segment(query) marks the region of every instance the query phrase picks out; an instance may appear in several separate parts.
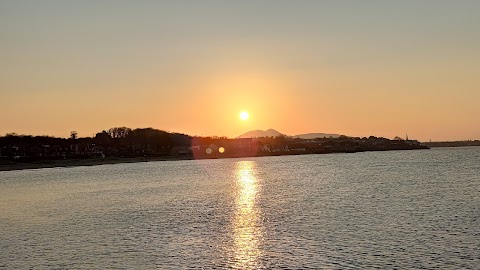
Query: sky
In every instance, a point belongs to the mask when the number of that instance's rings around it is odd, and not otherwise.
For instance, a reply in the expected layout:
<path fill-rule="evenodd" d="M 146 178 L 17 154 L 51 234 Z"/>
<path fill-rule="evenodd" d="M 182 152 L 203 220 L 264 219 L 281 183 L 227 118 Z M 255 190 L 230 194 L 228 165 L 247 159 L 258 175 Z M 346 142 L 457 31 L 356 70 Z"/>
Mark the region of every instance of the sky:
<path fill-rule="evenodd" d="M 408 137 L 423 141 L 480 139 L 480 1 L 407 0 L 403 1 L 267 1 L 45 1 L 0 0 L 0 136 L 10 132 L 67 137 L 73 129 L 81 136 L 92 136 L 97 132 L 117 126 L 126 126 L 131 128 L 150 127 L 193 135 L 235 137 L 250 130 L 272 128 L 289 135 L 313 132 L 335 133 L 356 136 Z M 240 111 L 249 111 L 250 118 L 243 122 L 239 117 Z"/>

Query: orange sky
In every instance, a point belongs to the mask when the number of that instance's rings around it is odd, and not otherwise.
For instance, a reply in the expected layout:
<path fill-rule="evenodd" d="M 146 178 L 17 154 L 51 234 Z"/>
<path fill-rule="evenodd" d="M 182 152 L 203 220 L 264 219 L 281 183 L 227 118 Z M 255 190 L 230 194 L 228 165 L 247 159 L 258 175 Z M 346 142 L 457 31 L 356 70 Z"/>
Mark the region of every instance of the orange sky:
<path fill-rule="evenodd" d="M 40 135 L 44 134 L 67 137 L 72 129 L 78 131 L 80 136 L 92 136 L 96 132 L 116 126 L 151 127 L 194 135 L 211 135 L 235 137 L 249 130 L 272 128 L 290 135 L 312 132 L 338 133 L 354 136 L 406 136 L 420 140 L 449 140 L 480 139 L 480 67 L 480 17 L 476 14 L 480 7 L 479 2 L 434 1 L 386 3 L 374 1 L 337 3 L 274 1 L 231 3 L 216 1 L 178 3 L 174 1 L 165 3 L 105 1 L 101 3 L 32 2 L 13 1 L 0 3 L 0 96 L 1 100 L 0 135 L 11 132 Z M 241 121 L 237 115 L 244 110 L 250 113 L 249 121 Z"/>

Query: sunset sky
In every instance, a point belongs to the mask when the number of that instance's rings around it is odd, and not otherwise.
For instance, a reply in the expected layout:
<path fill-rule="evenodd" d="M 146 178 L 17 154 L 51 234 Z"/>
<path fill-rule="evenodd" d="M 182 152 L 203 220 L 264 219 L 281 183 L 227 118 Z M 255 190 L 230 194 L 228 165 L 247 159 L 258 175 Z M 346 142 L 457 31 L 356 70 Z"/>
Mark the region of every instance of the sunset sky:
<path fill-rule="evenodd" d="M 92 136 L 96 132 L 116 126 L 150 127 L 193 135 L 212 135 L 234 137 L 250 130 L 272 128 L 290 135 L 312 132 L 338 133 L 354 136 L 406 136 L 420 140 L 449 140 L 480 139 L 480 1 L 218 1 L 0 1 L 0 135 L 10 132 L 67 137 L 73 129 L 81 136 Z M 243 110 L 249 113 L 249 119 L 242 121 L 238 116 Z"/>

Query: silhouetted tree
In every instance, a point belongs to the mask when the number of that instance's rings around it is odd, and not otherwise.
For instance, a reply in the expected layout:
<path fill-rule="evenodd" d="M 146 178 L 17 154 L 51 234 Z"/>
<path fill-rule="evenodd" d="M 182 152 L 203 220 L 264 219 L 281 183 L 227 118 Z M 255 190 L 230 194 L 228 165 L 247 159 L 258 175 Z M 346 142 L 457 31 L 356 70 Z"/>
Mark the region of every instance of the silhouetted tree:
<path fill-rule="evenodd" d="M 71 131 L 70 136 L 71 139 L 76 140 L 78 137 L 78 133 L 75 131 Z"/>
<path fill-rule="evenodd" d="M 111 137 L 108 132 L 104 130 L 101 132 L 96 134 L 94 140 L 96 144 L 104 145 L 105 146 L 109 144 L 111 139 Z"/>
<path fill-rule="evenodd" d="M 111 128 L 107 131 L 111 138 L 117 139 L 118 138 L 123 138 L 127 137 L 127 136 L 131 131 L 131 129 L 126 127 L 113 127 L 115 128 Z"/>

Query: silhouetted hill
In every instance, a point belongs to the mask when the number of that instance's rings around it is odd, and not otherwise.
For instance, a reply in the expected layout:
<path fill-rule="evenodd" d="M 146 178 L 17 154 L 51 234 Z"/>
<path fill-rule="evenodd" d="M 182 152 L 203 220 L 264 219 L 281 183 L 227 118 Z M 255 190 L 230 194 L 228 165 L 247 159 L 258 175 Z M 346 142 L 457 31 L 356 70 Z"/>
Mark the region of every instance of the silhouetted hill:
<path fill-rule="evenodd" d="M 237 137 L 238 138 L 253 138 L 270 137 L 274 137 L 283 136 L 297 138 L 305 139 L 326 138 L 337 138 L 341 136 L 340 134 L 318 133 L 310 133 L 291 136 L 282 133 L 276 130 L 272 129 L 269 129 L 265 131 L 263 130 L 256 130 L 247 132 Z"/>
<path fill-rule="evenodd" d="M 332 137 L 333 138 L 337 138 L 341 136 L 340 134 L 336 134 L 320 133 L 308 133 L 306 134 L 302 134 L 293 136 L 293 137 L 298 138 L 307 139 L 324 138 L 328 138 Z"/>
<path fill-rule="evenodd" d="M 247 132 L 237 137 L 238 138 L 255 138 L 266 137 L 270 137 L 287 136 L 273 129 L 269 129 L 265 131 L 263 130 L 256 130 Z"/>

